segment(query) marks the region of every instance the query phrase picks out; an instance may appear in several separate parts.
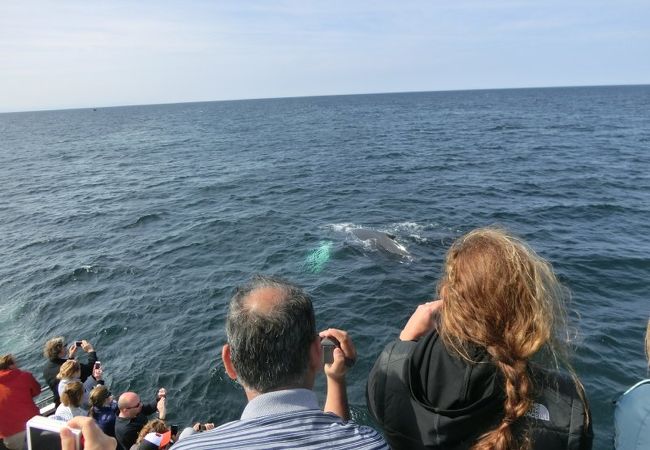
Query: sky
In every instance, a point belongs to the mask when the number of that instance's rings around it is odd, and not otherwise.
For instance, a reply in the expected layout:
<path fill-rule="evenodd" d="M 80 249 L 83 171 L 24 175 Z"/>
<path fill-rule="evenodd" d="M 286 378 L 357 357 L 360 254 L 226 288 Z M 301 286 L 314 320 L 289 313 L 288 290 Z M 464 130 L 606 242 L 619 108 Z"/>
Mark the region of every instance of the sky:
<path fill-rule="evenodd" d="M 366 0 L 242 0 L 230 1 L 208 0 L 0 0 L 0 112 L 238 99 L 366 93 L 586 85 L 650 84 L 650 0 L 548 0 L 540 1 L 498 0 L 406 0 L 402 1 Z"/>

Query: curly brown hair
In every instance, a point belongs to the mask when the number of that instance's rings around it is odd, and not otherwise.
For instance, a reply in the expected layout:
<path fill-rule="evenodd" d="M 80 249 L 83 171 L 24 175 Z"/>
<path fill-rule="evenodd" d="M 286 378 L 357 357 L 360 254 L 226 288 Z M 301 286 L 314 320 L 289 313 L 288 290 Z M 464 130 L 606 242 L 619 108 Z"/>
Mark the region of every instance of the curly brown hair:
<path fill-rule="evenodd" d="M 648 319 L 648 326 L 645 331 L 645 356 L 648 361 L 648 366 L 650 366 L 650 319 Z"/>
<path fill-rule="evenodd" d="M 0 356 L 0 370 L 6 370 L 10 368 L 12 366 L 16 364 L 15 357 L 11 354 L 8 354 Z"/>
<path fill-rule="evenodd" d="M 137 438 L 136 443 L 140 443 L 144 438 L 148 434 L 153 432 L 158 433 L 165 433 L 170 429 L 163 420 L 159 419 L 153 419 L 146 423 L 139 433 Z"/>
<path fill-rule="evenodd" d="M 56 337 L 47 341 L 44 348 L 44 356 L 49 359 L 57 359 L 64 348 L 65 344 L 65 341 L 63 337 Z"/>

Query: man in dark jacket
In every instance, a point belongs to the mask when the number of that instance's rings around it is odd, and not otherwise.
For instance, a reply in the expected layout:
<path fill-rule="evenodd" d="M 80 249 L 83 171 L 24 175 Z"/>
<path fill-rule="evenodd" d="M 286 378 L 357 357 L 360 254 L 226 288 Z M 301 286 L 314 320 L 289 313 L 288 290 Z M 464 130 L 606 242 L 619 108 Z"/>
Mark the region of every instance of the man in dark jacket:
<path fill-rule="evenodd" d="M 119 414 L 115 423 L 115 437 L 118 443 L 118 449 L 129 450 L 136 441 L 140 431 L 147 422 L 147 417 L 157 411 L 160 420 L 164 420 L 166 415 L 166 390 L 162 388 L 158 390 L 157 402 L 147 404 L 143 404 L 138 394 L 131 392 L 123 393 L 119 398 L 118 402 Z"/>
<path fill-rule="evenodd" d="M 65 341 L 63 337 L 57 337 L 47 341 L 44 350 L 44 356 L 48 359 L 43 369 L 43 376 L 46 382 L 54 394 L 54 400 L 57 407 L 60 403 L 58 391 L 58 385 L 59 381 L 56 377 L 62 364 L 69 359 L 74 359 L 79 347 L 81 347 L 87 354 L 87 363 L 80 363 L 81 371 L 80 381 L 83 382 L 92 374 L 94 364 L 97 360 L 97 356 L 92 344 L 85 340 L 79 341 L 80 345 L 75 342 L 70 345 L 67 350 L 67 359 L 66 352 Z"/>

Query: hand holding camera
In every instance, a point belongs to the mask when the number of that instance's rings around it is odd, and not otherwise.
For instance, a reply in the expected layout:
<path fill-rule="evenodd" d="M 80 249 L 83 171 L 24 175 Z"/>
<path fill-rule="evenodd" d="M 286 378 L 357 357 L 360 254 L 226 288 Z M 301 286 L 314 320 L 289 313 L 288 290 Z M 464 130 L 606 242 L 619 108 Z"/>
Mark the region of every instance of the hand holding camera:
<path fill-rule="evenodd" d="M 28 450 L 81 450 L 82 434 L 84 443 L 84 450 L 116 450 L 117 443 L 115 439 L 104 434 L 92 418 L 84 416 L 77 416 L 66 423 L 55 419 L 39 416 L 35 416 L 26 423 Z"/>
<path fill-rule="evenodd" d="M 352 367 L 356 361 L 356 350 L 348 333 L 342 330 L 331 328 L 320 333 L 323 356 L 323 362 L 325 374 L 330 378 L 337 380 L 341 380 L 344 378 L 348 368 Z"/>
<path fill-rule="evenodd" d="M 102 378 L 103 370 L 100 361 L 96 361 L 94 364 L 93 368 L 92 375 L 95 380 L 101 380 Z"/>

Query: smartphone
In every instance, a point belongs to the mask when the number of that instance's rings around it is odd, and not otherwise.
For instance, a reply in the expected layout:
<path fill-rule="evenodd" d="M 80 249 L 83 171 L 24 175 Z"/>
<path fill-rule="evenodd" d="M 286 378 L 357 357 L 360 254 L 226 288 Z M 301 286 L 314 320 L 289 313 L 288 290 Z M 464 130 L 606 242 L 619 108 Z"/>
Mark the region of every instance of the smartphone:
<path fill-rule="evenodd" d="M 77 347 L 81 347 L 82 345 L 82 341 L 75 341 L 76 348 Z"/>
<path fill-rule="evenodd" d="M 60 430 L 66 426 L 66 422 L 40 416 L 35 416 L 28 421 L 26 425 L 26 430 L 28 450 L 61 450 Z M 75 450 L 81 450 L 81 430 L 75 429 L 70 429 L 74 437 L 75 446 Z"/>
<path fill-rule="evenodd" d="M 322 354 L 322 364 L 330 364 L 334 362 L 333 354 L 334 348 L 338 347 L 338 343 L 334 339 L 326 338 L 321 339 L 321 346 L 323 351 Z"/>
<path fill-rule="evenodd" d="M 171 425 L 171 435 L 174 436 L 178 433 L 178 425 Z"/>
<path fill-rule="evenodd" d="M 101 363 L 100 361 L 96 361 L 94 364 L 94 369 L 100 369 L 101 367 Z"/>
<path fill-rule="evenodd" d="M 334 362 L 333 354 L 334 348 L 340 347 L 340 343 L 335 338 L 331 337 L 321 339 L 322 355 L 322 364 L 330 364 Z M 345 366 L 349 368 L 355 365 L 356 360 L 345 357 Z"/>

